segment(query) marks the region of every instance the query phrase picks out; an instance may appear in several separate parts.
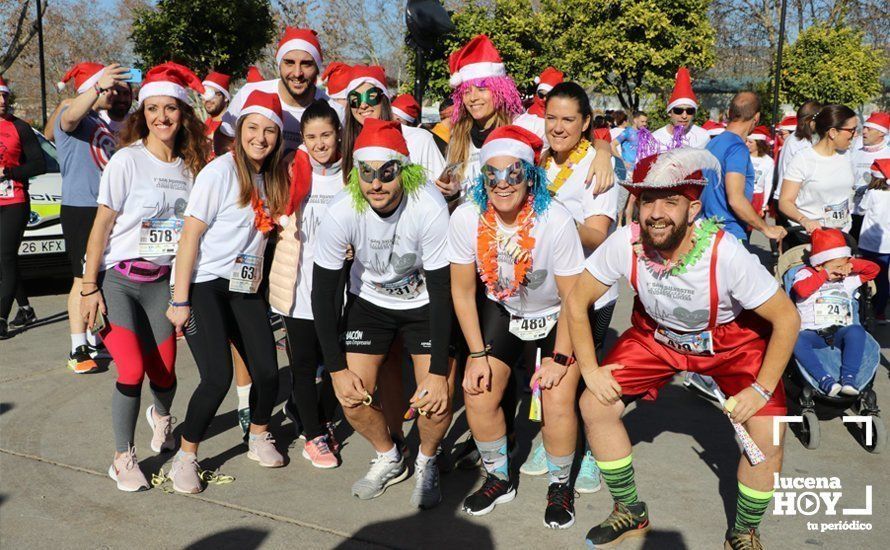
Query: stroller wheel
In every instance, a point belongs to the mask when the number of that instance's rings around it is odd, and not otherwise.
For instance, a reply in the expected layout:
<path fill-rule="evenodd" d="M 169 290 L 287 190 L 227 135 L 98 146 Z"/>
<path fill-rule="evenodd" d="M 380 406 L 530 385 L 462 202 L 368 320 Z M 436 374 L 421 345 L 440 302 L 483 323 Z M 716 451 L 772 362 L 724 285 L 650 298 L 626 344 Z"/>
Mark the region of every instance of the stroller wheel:
<path fill-rule="evenodd" d="M 819 423 L 819 419 L 814 411 L 808 410 L 802 412 L 803 421 L 800 428 L 799 438 L 804 447 L 811 450 L 819 447 L 821 436 Z"/>
<path fill-rule="evenodd" d="M 886 446 L 887 438 L 886 426 L 880 416 L 872 415 L 872 438 L 871 445 L 868 445 L 865 440 L 865 433 L 863 433 L 863 447 L 869 452 L 873 454 L 878 454 L 882 452 Z"/>

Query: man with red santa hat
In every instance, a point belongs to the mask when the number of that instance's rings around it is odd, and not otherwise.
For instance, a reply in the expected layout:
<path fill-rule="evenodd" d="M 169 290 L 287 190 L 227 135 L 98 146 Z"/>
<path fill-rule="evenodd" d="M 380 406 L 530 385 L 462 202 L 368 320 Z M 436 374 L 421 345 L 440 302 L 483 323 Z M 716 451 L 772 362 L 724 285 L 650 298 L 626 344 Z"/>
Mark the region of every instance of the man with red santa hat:
<path fill-rule="evenodd" d="M 393 116 L 401 125 L 415 127 L 420 123 L 422 109 L 412 94 L 401 94 L 394 99 L 391 104 L 391 108 Z"/>
<path fill-rule="evenodd" d="M 698 108 L 697 99 L 693 90 L 689 73 L 686 67 L 680 67 L 676 75 L 675 84 L 667 106 L 667 110 L 670 120 L 668 124 L 654 132 L 651 136 L 659 143 L 661 151 L 682 146 L 701 148 L 706 146 L 710 138 L 707 131 L 693 122 Z"/>
<path fill-rule="evenodd" d="M 852 215 L 853 222 L 850 234 L 858 240 L 862 225 L 863 217 L 865 213 L 860 204 L 872 178 L 871 167 L 876 160 L 890 158 L 890 145 L 888 145 L 887 138 L 890 133 L 890 113 L 884 112 L 873 112 L 863 125 L 861 143 L 851 149 L 855 176 L 854 183 L 854 207 Z"/>
<path fill-rule="evenodd" d="M 553 67 L 549 66 L 534 80 L 537 85 L 533 102 L 527 111 L 514 119 L 514 124 L 525 128 L 534 133 L 546 144 L 547 142 L 545 130 L 545 99 L 548 92 L 555 86 L 564 81 L 564 73 Z"/>
<path fill-rule="evenodd" d="M 229 91 L 231 76 L 217 71 L 211 71 L 205 78 L 202 83 L 205 87 L 205 93 L 202 98 L 204 107 L 208 117 L 205 121 L 205 133 L 212 142 L 214 134 L 222 122 L 222 115 L 226 110 L 231 99 L 231 95 Z"/>

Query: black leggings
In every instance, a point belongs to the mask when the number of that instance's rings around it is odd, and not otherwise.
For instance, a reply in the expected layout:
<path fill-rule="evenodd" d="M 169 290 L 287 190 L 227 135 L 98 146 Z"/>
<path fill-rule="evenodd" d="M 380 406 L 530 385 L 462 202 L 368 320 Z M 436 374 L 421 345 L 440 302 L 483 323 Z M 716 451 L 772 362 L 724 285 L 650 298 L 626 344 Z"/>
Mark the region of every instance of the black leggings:
<path fill-rule="evenodd" d="M 0 206 L 0 320 L 5 320 L 9 317 L 14 297 L 20 306 L 27 306 L 29 303 L 20 280 L 18 270 L 18 252 L 30 213 L 30 206 L 29 202 Z"/>
<path fill-rule="evenodd" d="M 183 435 L 187 441 L 199 444 L 230 387 L 233 375 L 232 355 L 229 346 L 230 340 L 244 359 L 253 382 L 252 392 L 255 396 L 251 404 L 251 420 L 254 425 L 265 425 L 269 423 L 276 401 L 278 389 L 278 371 L 275 342 L 268 316 L 266 301 L 258 294 L 237 293 L 228 290 L 229 280 L 221 278 L 193 284 L 191 290 L 192 316 L 185 328 L 185 336 L 200 373 L 200 382 L 190 399 L 183 427 Z"/>
<path fill-rule="evenodd" d="M 307 441 L 324 434 L 324 424 L 333 418 L 337 404 L 329 374 L 325 370 L 321 385 L 316 383 L 316 375 L 323 358 L 315 327 L 314 321 L 282 316 L 286 328 L 288 343 L 288 352 L 293 384 L 292 394 Z"/>

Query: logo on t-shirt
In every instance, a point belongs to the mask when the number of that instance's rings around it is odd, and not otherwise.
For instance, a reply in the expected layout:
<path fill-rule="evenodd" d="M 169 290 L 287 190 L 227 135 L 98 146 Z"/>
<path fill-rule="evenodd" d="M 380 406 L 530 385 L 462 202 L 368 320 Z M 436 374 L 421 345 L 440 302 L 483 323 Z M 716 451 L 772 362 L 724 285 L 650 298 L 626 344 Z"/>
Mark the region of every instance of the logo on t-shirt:
<path fill-rule="evenodd" d="M 90 138 L 90 151 L 93 161 L 100 170 L 104 170 L 104 168 L 115 151 L 115 141 L 113 135 L 104 123 L 100 123 L 96 125 Z"/>

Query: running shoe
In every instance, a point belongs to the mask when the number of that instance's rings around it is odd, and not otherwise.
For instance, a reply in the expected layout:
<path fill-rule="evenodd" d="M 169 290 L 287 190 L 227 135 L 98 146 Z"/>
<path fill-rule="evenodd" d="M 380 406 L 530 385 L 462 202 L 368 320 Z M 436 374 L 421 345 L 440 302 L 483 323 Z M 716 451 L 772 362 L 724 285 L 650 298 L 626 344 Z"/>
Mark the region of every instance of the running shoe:
<path fill-rule="evenodd" d="M 201 482 L 200 471 L 195 453 L 187 453 L 179 452 L 175 457 L 172 464 L 169 476 L 172 481 L 173 488 L 176 492 L 191 494 L 199 493 L 203 491 L 203 486 Z"/>
<path fill-rule="evenodd" d="M 371 467 L 366 475 L 354 483 L 352 487 L 352 494 L 358 498 L 364 500 L 372 499 L 381 495 L 388 487 L 404 480 L 410 475 L 403 456 L 397 461 L 393 461 L 384 456 L 379 456 L 370 462 Z"/>
<path fill-rule="evenodd" d="M 575 520 L 574 501 L 574 491 L 568 483 L 551 483 L 548 488 L 547 501 L 547 505 L 544 518 L 544 525 L 549 528 L 554 529 L 566 529 L 572 526 Z"/>
<path fill-rule="evenodd" d="M 305 442 L 304 447 L 302 452 L 302 456 L 311 462 L 314 467 L 325 469 L 336 468 L 339 464 L 337 457 L 331 448 L 328 442 L 328 436 L 323 434 L 311 440 Z"/>
<path fill-rule="evenodd" d="M 95 345 L 88 342 L 86 345 L 87 346 L 90 357 L 94 359 L 100 356 L 100 355 L 107 354 L 107 350 L 103 344 L 99 340 Z"/>
<path fill-rule="evenodd" d="M 845 383 L 838 392 L 841 394 L 847 396 L 855 396 L 860 394 L 859 390 L 854 385 Z"/>
<path fill-rule="evenodd" d="M 167 451 L 171 451 L 175 449 L 175 442 L 172 433 L 172 425 L 175 421 L 171 415 L 161 416 L 156 414 L 154 405 L 150 405 L 145 411 L 145 415 L 149 425 L 153 429 L 153 434 L 150 445 L 152 450 L 157 453 Z"/>
<path fill-rule="evenodd" d="M 728 532 L 724 544 L 724 550 L 763 550 L 764 548 L 759 538 L 759 533 L 757 529 L 751 529 L 743 531 L 738 531 L 734 529 Z"/>
<path fill-rule="evenodd" d="M 442 498 L 441 490 L 439 484 L 439 471 L 435 459 L 428 461 L 422 466 L 415 462 L 415 487 L 410 499 L 412 505 L 424 510 L 433 508 L 441 502 Z"/>
<path fill-rule="evenodd" d="M 0 340 L 3 340 L 9 338 L 9 330 L 7 321 L 0 319 Z"/>
<path fill-rule="evenodd" d="M 612 513 L 600 524 L 590 529 L 586 537 L 588 548 L 596 549 L 607 548 L 613 548 L 625 539 L 644 536 L 651 529 L 646 504 L 642 501 L 628 506 L 615 501 Z"/>
<path fill-rule="evenodd" d="M 582 460 L 581 464 L 574 486 L 576 491 L 583 494 L 590 494 L 599 491 L 601 487 L 600 471 L 591 452 L 587 450 Z"/>
<path fill-rule="evenodd" d="M 237 414 L 239 425 L 242 431 L 243 436 L 245 439 L 248 437 L 249 429 L 251 421 L 250 408 L 237 409 Z"/>
<path fill-rule="evenodd" d="M 97 364 L 90 355 L 89 348 L 87 345 L 81 345 L 76 348 L 74 352 L 70 353 L 67 365 L 75 374 L 84 374 L 96 371 L 99 368 Z"/>
<path fill-rule="evenodd" d="M 284 458 L 278 451 L 275 446 L 275 441 L 271 434 L 267 431 L 260 434 L 256 434 L 256 437 L 249 437 L 248 442 L 249 449 L 247 455 L 249 459 L 259 462 L 260 466 L 272 468 L 282 467 L 284 464 Z"/>
<path fill-rule="evenodd" d="M 130 447 L 127 452 L 115 458 L 108 471 L 109 477 L 115 481 L 119 490 L 127 492 L 135 492 L 149 490 L 149 483 L 139 467 L 135 451 L 135 447 Z"/>
<path fill-rule="evenodd" d="M 30 307 L 20 307 L 18 310 L 16 315 L 13 320 L 9 322 L 9 328 L 14 329 L 19 329 L 35 323 L 37 320 L 36 312 Z"/>
<path fill-rule="evenodd" d="M 509 481 L 500 478 L 492 474 L 487 474 L 486 480 L 480 488 L 465 499 L 463 505 L 463 510 L 471 515 L 478 516 L 485 515 L 491 512 L 497 505 L 512 501 L 516 495 L 516 490 L 514 484 Z"/>
<path fill-rule="evenodd" d="M 548 472 L 546 453 L 542 442 L 539 442 L 531 452 L 527 460 L 520 466 L 520 472 L 527 475 L 536 476 L 542 475 Z"/>

